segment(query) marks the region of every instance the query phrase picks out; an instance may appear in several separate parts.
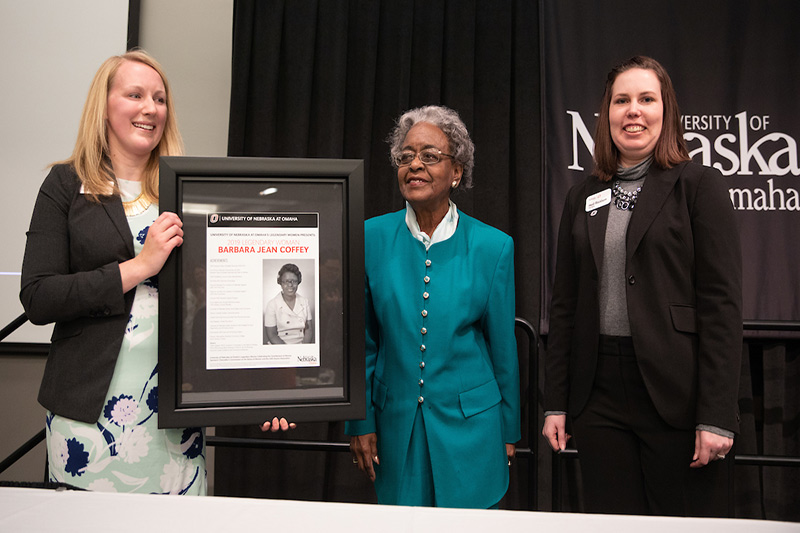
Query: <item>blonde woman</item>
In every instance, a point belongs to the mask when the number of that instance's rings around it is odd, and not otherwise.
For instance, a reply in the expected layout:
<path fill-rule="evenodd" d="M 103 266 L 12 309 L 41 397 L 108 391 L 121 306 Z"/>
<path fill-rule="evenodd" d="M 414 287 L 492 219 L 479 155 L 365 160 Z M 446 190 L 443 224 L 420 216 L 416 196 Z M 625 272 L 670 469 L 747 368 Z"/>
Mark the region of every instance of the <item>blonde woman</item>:
<path fill-rule="evenodd" d="M 96 73 L 85 104 L 72 157 L 53 165 L 38 194 L 28 234 L 22 271 L 21 300 L 29 319 L 36 324 L 56 323 L 39 397 L 46 410 L 49 480 L 91 490 L 202 495 L 206 492 L 205 441 L 201 428 L 159 429 L 157 348 L 158 328 L 158 274 L 171 251 L 183 243 L 182 222 L 175 213 L 158 213 L 158 163 L 161 155 L 180 155 L 183 150 L 169 85 L 160 65 L 144 51 L 133 51 L 107 59 Z"/>

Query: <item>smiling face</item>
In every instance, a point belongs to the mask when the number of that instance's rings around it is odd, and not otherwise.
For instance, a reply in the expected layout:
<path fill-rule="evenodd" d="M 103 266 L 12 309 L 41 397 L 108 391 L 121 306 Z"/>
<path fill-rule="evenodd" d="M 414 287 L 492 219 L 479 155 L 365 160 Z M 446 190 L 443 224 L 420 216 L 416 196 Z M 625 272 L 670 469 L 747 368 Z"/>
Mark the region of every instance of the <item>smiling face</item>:
<path fill-rule="evenodd" d="M 161 139 L 168 113 L 165 87 L 161 78 L 155 70 L 145 64 L 134 61 L 125 61 L 119 66 L 108 93 L 106 117 L 110 156 L 112 160 L 123 158 L 132 161 L 147 159 L 153 149 L 157 146 Z"/>
<path fill-rule="evenodd" d="M 280 278 L 279 283 L 281 286 L 283 295 L 291 297 L 296 295 L 299 284 L 299 279 L 297 275 L 292 272 L 287 271 L 282 274 Z"/>
<path fill-rule="evenodd" d="M 406 201 L 417 211 L 423 210 L 432 212 L 447 209 L 449 197 L 453 181 L 460 181 L 462 173 L 462 166 L 453 162 L 451 157 L 442 157 L 440 162 L 432 165 L 423 164 L 417 156 L 410 165 L 398 167 L 398 181 L 401 194 Z M 450 143 L 447 137 L 439 127 L 427 122 L 419 122 L 409 130 L 402 145 L 402 149 L 417 152 L 427 149 L 438 150 L 445 154 L 451 153 Z"/>
<path fill-rule="evenodd" d="M 633 68 L 619 74 L 613 84 L 609 112 L 609 121 L 611 137 L 620 154 L 619 163 L 624 167 L 631 167 L 644 160 L 652 154 L 661 134 L 663 119 L 663 104 L 660 83 L 654 71 L 647 69 Z"/>

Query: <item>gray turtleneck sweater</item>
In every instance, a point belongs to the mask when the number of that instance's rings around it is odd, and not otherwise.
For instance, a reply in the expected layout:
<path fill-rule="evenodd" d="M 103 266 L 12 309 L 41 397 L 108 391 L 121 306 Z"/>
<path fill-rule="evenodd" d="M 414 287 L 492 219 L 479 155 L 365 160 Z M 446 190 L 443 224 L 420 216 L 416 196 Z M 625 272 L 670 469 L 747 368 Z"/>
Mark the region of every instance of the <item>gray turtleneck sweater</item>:
<path fill-rule="evenodd" d="M 617 208 L 613 199 L 609 211 L 605 237 L 603 260 L 600 275 L 600 334 L 614 336 L 631 336 L 626 297 L 625 266 L 626 252 L 626 234 L 632 211 Z M 627 192 L 632 192 L 643 186 L 646 174 L 652 162 L 651 157 L 628 169 L 620 167 L 614 180 L 619 179 L 620 186 Z"/>

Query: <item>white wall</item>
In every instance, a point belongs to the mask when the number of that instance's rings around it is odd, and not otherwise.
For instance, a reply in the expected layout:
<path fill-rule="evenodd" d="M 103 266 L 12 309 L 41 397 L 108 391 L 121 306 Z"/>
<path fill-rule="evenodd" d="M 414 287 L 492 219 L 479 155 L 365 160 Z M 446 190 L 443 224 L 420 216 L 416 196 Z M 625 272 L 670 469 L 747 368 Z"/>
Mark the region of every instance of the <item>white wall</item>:
<path fill-rule="evenodd" d="M 233 0 L 142 0 L 140 35 L 140 45 L 158 59 L 168 76 L 174 93 L 179 124 L 186 146 L 186 154 L 197 156 L 227 156 L 228 122 L 230 99 Z"/>
<path fill-rule="evenodd" d="M 3 207 L 0 211 L 0 272 L 12 272 L 0 275 L 0 329 L 23 311 L 18 302 L 19 275 L 26 231 L 35 197 L 49 163 L 70 156 L 75 139 L 80 114 L 92 76 L 103 60 L 126 49 L 128 0 L 0 0 L 0 70 L 3 74 L 0 95 L 4 104 L 0 132 L 0 182 L 3 188 Z M 140 45 L 162 62 L 175 94 L 177 112 L 188 155 L 225 156 L 227 147 L 233 0 L 141 0 Z M 12 452 L 43 427 L 44 414 L 36 399 L 44 363 L 44 357 L 0 356 L 0 460 Z M 40 446 L 0 477 L 0 481 L 42 481 L 44 466 L 44 444 Z M 47 342 L 50 329 L 29 326 L 5 340 L 9 342 Z"/>
<path fill-rule="evenodd" d="M 109 56 L 125 51 L 127 27 L 127 0 L 74 0 L 70 2 L 56 0 L 0 1 L 0 70 L 3 82 L 0 86 L 0 99 L 3 103 L 2 124 L 0 131 L 0 182 L 3 186 L 3 207 L 0 211 L 2 250 L 0 257 L 0 322 L 3 327 L 23 312 L 18 300 L 19 276 L 27 228 L 36 194 L 51 162 L 68 157 L 74 145 L 78 121 L 92 76 L 101 62 Z M 50 329 L 28 326 L 7 340 L 47 342 Z"/>

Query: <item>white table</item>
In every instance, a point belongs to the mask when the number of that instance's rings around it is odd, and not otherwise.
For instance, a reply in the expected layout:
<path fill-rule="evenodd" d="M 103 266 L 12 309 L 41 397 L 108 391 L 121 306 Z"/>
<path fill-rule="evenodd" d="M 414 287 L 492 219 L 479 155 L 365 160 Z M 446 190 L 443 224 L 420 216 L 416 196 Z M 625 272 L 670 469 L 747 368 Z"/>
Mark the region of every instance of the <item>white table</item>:
<path fill-rule="evenodd" d="M 706 533 L 716 531 L 727 533 L 800 532 L 800 524 L 769 521 L 625 516 L 490 510 L 472 510 L 385 506 L 375 505 L 216 497 L 133 495 L 19 488 L 0 488 L 0 533 L 17 533 L 55 531 L 61 533 L 118 533 L 158 531 L 201 533 L 206 532 L 261 531 L 273 533 L 281 532 L 418 533 L 430 532 L 449 533 L 487 532 L 494 533 L 676 533 Z M 162 525 L 154 529 L 147 528 L 155 521 Z"/>

